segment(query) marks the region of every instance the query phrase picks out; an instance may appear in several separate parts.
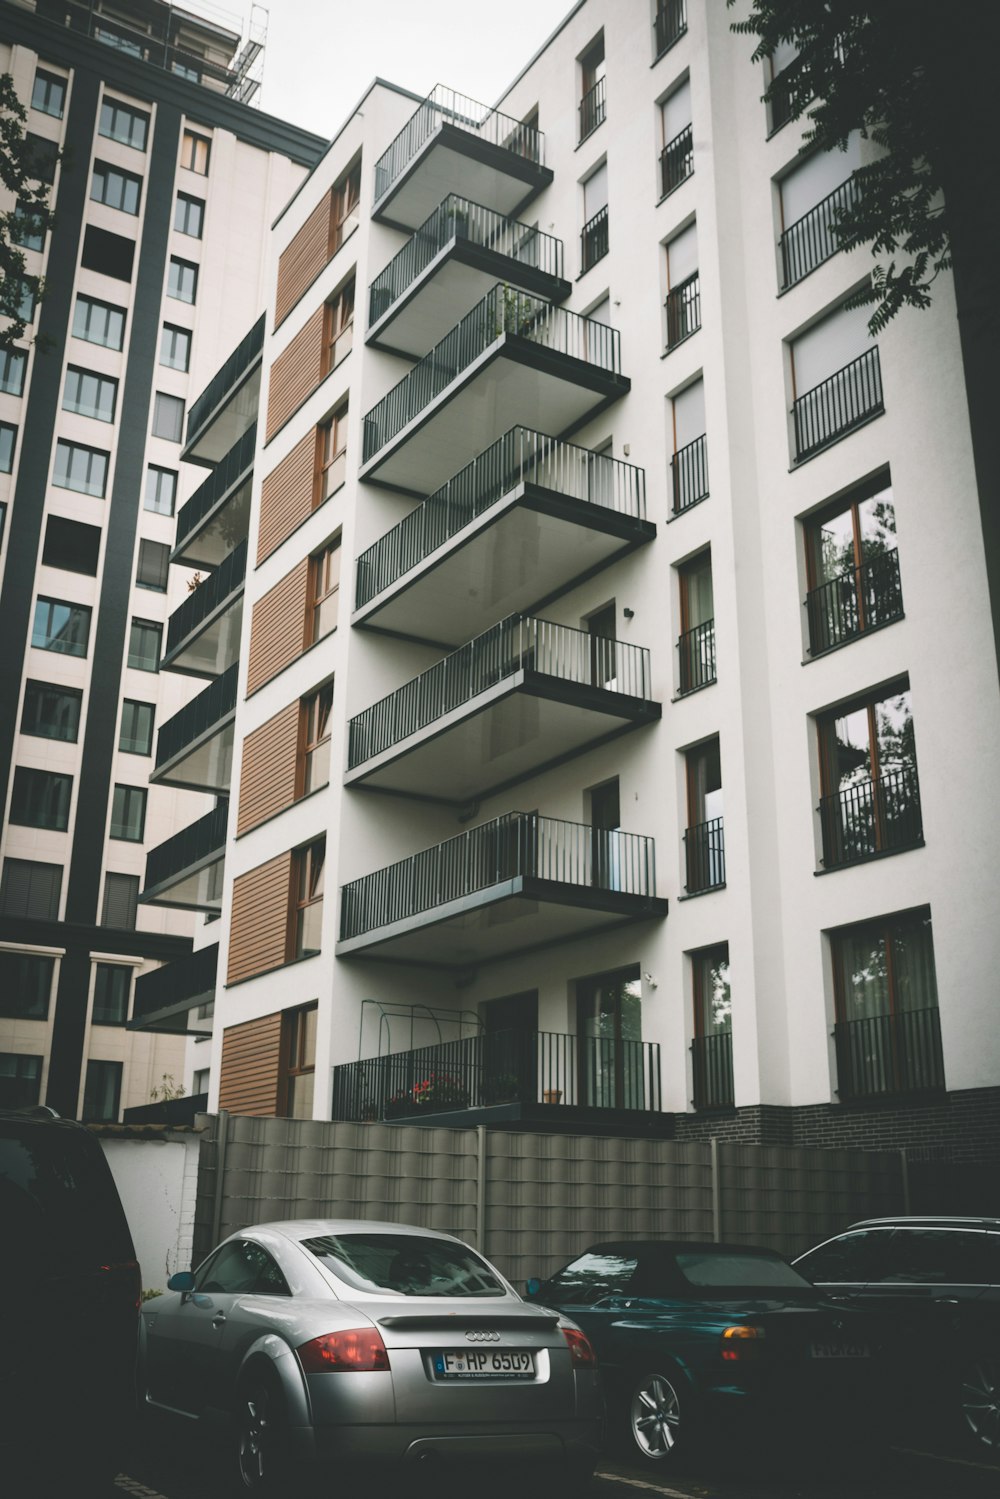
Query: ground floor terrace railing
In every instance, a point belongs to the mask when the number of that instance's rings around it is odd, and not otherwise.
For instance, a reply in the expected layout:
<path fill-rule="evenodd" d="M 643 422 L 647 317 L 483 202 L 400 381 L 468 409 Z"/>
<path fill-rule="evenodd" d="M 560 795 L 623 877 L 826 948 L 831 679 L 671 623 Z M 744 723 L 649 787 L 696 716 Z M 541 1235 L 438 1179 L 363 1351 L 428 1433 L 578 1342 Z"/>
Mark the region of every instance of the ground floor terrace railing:
<path fill-rule="evenodd" d="M 671 476 L 672 508 L 676 515 L 709 495 L 707 458 L 707 439 L 703 434 L 681 448 L 672 457 L 670 466 Z"/>
<path fill-rule="evenodd" d="M 685 632 L 679 637 L 678 646 L 680 673 L 680 695 L 686 694 L 716 681 L 715 625 L 712 618 Z"/>
<path fill-rule="evenodd" d="M 724 834 L 724 821 L 721 816 L 688 828 L 684 834 L 686 871 L 685 887 L 688 894 L 698 893 L 722 886 L 726 884 Z"/>
<path fill-rule="evenodd" d="M 696 1109 L 730 1108 L 734 1102 L 731 1032 L 721 1031 L 714 1034 L 695 1037 L 691 1046 L 693 1065 L 693 1102 Z"/>
<path fill-rule="evenodd" d="M 837 792 L 821 798 L 819 808 L 822 830 L 824 868 L 837 868 L 887 853 L 897 852 L 920 845 L 923 840 L 919 784 L 915 766 L 884 771 L 879 777 L 840 788 Z"/>
<path fill-rule="evenodd" d="M 792 408 L 796 460 L 801 461 L 884 411 L 878 347 L 873 347 L 846 366 L 796 399 Z"/>
<path fill-rule="evenodd" d="M 376 204 L 388 191 L 438 128 L 444 124 L 460 129 L 494 146 L 502 148 L 540 167 L 544 165 L 544 137 L 537 129 L 442 85 L 437 85 L 421 104 L 375 164 L 374 200 Z"/>
<path fill-rule="evenodd" d="M 511 429 L 443 485 L 360 556 L 357 563 L 356 607 L 361 608 L 518 486 L 526 483 L 641 520 L 645 519 L 645 470 L 518 425 Z"/>
<path fill-rule="evenodd" d="M 811 590 L 806 598 L 811 656 L 816 656 L 861 634 L 902 617 L 903 607 L 897 550 L 893 550 L 870 559 Z"/>
<path fill-rule="evenodd" d="M 653 838 L 615 830 L 606 830 L 522 812 L 511 812 L 342 887 L 340 938 L 344 941 L 520 877 L 564 885 L 585 887 L 649 898 L 655 896 L 655 855 Z"/>
<path fill-rule="evenodd" d="M 838 1092 L 841 1099 L 864 1099 L 883 1095 L 943 1088 L 945 1081 L 938 1009 L 933 1009 L 902 1011 L 836 1023 L 834 1032 L 837 1058 Z"/>

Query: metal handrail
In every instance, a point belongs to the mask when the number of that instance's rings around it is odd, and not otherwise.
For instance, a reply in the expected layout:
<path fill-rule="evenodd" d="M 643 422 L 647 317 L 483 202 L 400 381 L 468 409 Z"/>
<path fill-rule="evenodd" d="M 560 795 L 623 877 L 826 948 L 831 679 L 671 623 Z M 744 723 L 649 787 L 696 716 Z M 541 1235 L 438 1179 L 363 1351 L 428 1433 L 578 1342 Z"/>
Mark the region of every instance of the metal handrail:
<path fill-rule="evenodd" d="M 701 327 L 700 306 L 700 275 L 697 271 L 668 293 L 665 302 L 667 334 L 666 348 L 668 352 Z"/>
<path fill-rule="evenodd" d="M 694 1037 L 691 1046 L 693 1069 L 693 1101 L 695 1109 L 708 1109 L 730 1107 L 734 1104 L 734 1090 L 731 1031 L 720 1031 L 713 1034 Z"/>
<path fill-rule="evenodd" d="M 922 1010 L 909 1010 L 835 1023 L 834 1034 L 837 1059 L 838 1091 L 841 1099 L 859 1099 L 889 1094 L 943 1088 L 945 1083 L 939 1012 L 936 1007 Z"/>
<path fill-rule="evenodd" d="M 178 512 L 174 547 L 175 551 L 182 546 L 199 527 L 221 499 L 231 490 L 250 477 L 255 456 L 257 425 L 255 421 L 229 450 Z"/>
<path fill-rule="evenodd" d="M 673 513 L 677 514 L 709 495 L 706 434 L 703 434 L 676 452 L 670 462 L 671 476 L 672 504 Z"/>
<path fill-rule="evenodd" d="M 665 197 L 672 192 L 694 172 L 693 130 L 690 124 L 685 127 L 669 142 L 664 145 L 660 157 L 661 179 L 661 195 Z"/>
<path fill-rule="evenodd" d="M 537 129 L 439 84 L 420 105 L 375 164 L 374 200 L 377 205 L 436 131 L 445 124 L 458 128 L 525 159 L 540 167 L 544 164 L 544 137 Z"/>
<path fill-rule="evenodd" d="M 219 566 L 197 586 L 170 616 L 168 623 L 166 649 L 167 656 L 178 646 L 223 602 L 241 592 L 245 581 L 248 543 L 243 541 L 223 559 Z"/>
<path fill-rule="evenodd" d="M 726 885 L 724 835 L 724 819 L 719 817 L 688 828 L 684 834 L 686 861 L 686 876 L 685 889 L 690 895 Z"/>
<path fill-rule="evenodd" d="M 657 59 L 681 38 L 687 29 L 686 0 L 659 0 L 654 23 L 655 52 Z"/>
<path fill-rule="evenodd" d="M 363 553 L 356 563 L 356 607 L 360 609 L 519 485 L 530 484 L 643 521 L 645 514 L 645 471 L 639 467 L 517 425 L 445 483 Z"/>
<path fill-rule="evenodd" d="M 878 346 L 874 346 L 847 365 L 796 399 L 792 407 L 796 461 L 800 461 L 857 428 L 872 417 L 884 413 L 884 407 Z"/>
<path fill-rule="evenodd" d="M 585 272 L 609 253 L 609 232 L 608 209 L 606 204 L 585 224 L 581 232 L 581 272 Z"/>
<path fill-rule="evenodd" d="M 841 868 L 876 856 L 919 846 L 923 840 L 919 782 L 915 767 L 902 766 L 883 772 L 880 776 L 849 785 L 821 798 L 817 809 L 821 820 L 824 868 Z"/>
<path fill-rule="evenodd" d="M 209 729 L 235 711 L 238 693 L 239 665 L 237 661 L 160 726 L 158 731 L 155 763 L 157 771 Z"/>
<path fill-rule="evenodd" d="M 262 355 L 266 315 L 262 315 L 233 351 L 189 408 L 186 432 L 186 446 L 188 446 L 227 394 L 241 382 Z"/>
<path fill-rule="evenodd" d="M 850 177 L 831 192 L 810 210 L 786 228 L 780 236 L 779 245 L 782 261 L 782 289 L 788 289 L 839 251 L 838 221 L 843 210 L 856 207 L 860 196 L 855 177 Z"/>
<path fill-rule="evenodd" d="M 579 142 L 581 143 L 602 124 L 606 116 L 606 100 L 605 77 L 600 77 L 582 97 L 579 106 Z"/>
<path fill-rule="evenodd" d="M 893 549 L 872 558 L 811 590 L 805 600 L 809 629 L 809 654 L 815 657 L 860 634 L 902 617 L 903 606 L 897 549 Z"/>
<path fill-rule="evenodd" d="M 155 889 L 192 866 L 209 860 L 213 855 L 221 859 L 224 854 L 228 821 L 228 801 L 223 799 L 209 812 L 147 852 L 144 890 Z"/>
<path fill-rule="evenodd" d="M 681 634 L 678 640 L 678 648 L 680 667 L 680 696 L 716 681 L 715 619 L 709 619 Z"/>

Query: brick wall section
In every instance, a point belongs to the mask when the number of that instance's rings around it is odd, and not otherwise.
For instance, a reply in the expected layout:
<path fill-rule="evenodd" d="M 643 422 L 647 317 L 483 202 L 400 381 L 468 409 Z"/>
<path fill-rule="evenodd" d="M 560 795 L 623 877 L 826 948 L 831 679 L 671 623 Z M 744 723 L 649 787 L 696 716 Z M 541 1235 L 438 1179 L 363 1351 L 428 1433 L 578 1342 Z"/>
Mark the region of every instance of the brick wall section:
<path fill-rule="evenodd" d="M 323 338 L 325 307 L 321 306 L 309 319 L 274 362 L 271 369 L 268 399 L 266 440 L 269 441 L 320 383 L 324 376 L 324 343 Z"/>
<path fill-rule="evenodd" d="M 306 220 L 279 258 L 275 312 L 275 327 L 281 323 L 329 260 L 331 251 L 331 220 L 333 189 L 331 188 Z"/>
<path fill-rule="evenodd" d="M 294 701 L 246 737 L 243 744 L 237 831 L 238 836 L 289 806 L 295 801 L 301 712 L 298 701 Z"/>
<path fill-rule="evenodd" d="M 246 695 L 251 695 L 299 656 L 305 647 L 306 614 L 309 579 L 309 559 L 305 558 L 255 603 L 252 610 Z"/>
<path fill-rule="evenodd" d="M 261 563 L 311 514 L 315 503 L 317 487 L 316 461 L 317 453 L 317 433 L 312 428 L 262 481 L 257 556 L 257 565 Z"/>

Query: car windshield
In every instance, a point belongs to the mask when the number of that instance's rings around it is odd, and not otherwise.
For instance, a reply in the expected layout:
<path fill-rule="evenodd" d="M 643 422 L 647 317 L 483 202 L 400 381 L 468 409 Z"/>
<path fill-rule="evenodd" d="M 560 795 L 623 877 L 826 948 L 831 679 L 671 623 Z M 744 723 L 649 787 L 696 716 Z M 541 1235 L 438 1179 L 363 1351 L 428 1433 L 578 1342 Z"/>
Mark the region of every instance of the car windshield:
<path fill-rule="evenodd" d="M 506 1295 L 506 1290 L 487 1264 L 465 1246 L 448 1240 L 418 1235 L 379 1233 L 351 1233 L 303 1239 L 303 1246 L 319 1259 L 324 1266 L 353 1288 L 366 1293 L 410 1296 L 465 1297 Z"/>
<path fill-rule="evenodd" d="M 812 1289 L 809 1283 L 795 1270 L 780 1258 L 769 1254 L 732 1252 L 695 1252 L 678 1252 L 675 1256 L 676 1265 L 687 1282 L 697 1287 Z"/>

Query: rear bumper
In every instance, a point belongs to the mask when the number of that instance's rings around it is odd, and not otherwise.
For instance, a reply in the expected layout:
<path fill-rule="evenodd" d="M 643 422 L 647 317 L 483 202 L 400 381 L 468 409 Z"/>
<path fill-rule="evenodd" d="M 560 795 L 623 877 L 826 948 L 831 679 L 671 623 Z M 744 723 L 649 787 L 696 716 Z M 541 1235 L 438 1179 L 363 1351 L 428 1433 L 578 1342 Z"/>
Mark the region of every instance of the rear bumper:
<path fill-rule="evenodd" d="M 445 1426 L 436 1427 L 422 1426 L 320 1427 L 315 1430 L 315 1454 L 321 1461 L 328 1458 L 343 1462 L 371 1465 L 451 1463 L 465 1465 L 544 1463 L 584 1470 L 594 1467 L 603 1439 L 603 1421 L 561 1422 L 544 1428 L 504 1426 L 470 1433 L 468 1428 Z"/>

